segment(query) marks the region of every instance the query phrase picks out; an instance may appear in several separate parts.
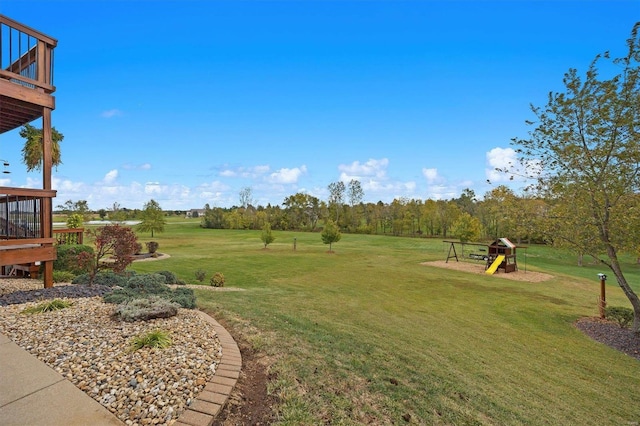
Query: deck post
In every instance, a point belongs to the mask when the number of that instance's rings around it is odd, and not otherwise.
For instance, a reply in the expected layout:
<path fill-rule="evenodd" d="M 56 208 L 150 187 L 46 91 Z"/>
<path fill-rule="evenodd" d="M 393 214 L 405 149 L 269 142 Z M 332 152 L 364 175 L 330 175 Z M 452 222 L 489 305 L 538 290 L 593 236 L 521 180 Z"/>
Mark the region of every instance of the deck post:
<path fill-rule="evenodd" d="M 43 107 L 42 126 L 43 156 L 42 173 L 43 171 L 43 189 L 48 190 L 52 190 L 52 136 L 51 113 L 51 109 Z M 46 198 L 42 200 L 41 212 L 42 218 L 41 222 L 42 230 L 42 237 L 49 238 L 53 238 L 52 215 L 52 198 Z M 53 287 L 53 261 L 44 261 L 44 268 L 43 279 L 45 288 L 49 288 Z"/>

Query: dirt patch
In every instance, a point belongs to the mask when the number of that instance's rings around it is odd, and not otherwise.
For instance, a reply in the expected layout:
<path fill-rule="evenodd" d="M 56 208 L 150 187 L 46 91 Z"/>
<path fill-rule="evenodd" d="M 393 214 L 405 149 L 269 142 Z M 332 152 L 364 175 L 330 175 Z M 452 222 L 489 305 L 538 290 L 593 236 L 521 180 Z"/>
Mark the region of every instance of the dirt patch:
<path fill-rule="evenodd" d="M 277 398 L 267 393 L 267 385 L 270 379 L 268 371 L 269 363 L 266 356 L 255 351 L 248 342 L 241 337 L 222 321 L 218 320 L 232 335 L 240 349 L 242 357 L 242 368 L 239 379 L 227 402 L 222 410 L 214 420 L 213 426 L 231 426 L 246 425 L 259 426 L 272 424 L 276 418 Z"/>
<path fill-rule="evenodd" d="M 478 263 L 454 261 L 433 261 L 429 262 L 423 262 L 422 265 L 450 269 L 472 273 L 480 274 L 484 274 L 485 270 L 485 266 L 483 262 Z M 491 276 L 502 278 L 519 281 L 530 282 L 534 283 L 546 281 L 555 277 L 549 274 L 539 272 L 518 270 L 510 273 L 506 273 L 498 271 Z"/>

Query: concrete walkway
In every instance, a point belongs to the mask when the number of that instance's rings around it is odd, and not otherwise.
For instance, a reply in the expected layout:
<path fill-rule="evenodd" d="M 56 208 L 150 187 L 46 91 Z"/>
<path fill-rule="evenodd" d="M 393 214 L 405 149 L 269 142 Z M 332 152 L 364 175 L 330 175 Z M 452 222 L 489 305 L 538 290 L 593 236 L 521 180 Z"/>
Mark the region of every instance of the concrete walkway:
<path fill-rule="evenodd" d="M 0 425 L 5 426 L 23 426 L 27 425 L 50 426 L 96 426 L 125 425 L 117 417 L 99 403 L 79 389 L 57 372 L 16 344 L 4 335 L 0 333 Z M 211 424 L 226 402 L 239 377 L 242 361 L 238 346 L 229 333 L 216 321 L 208 315 L 201 313 L 214 327 L 222 344 L 222 359 L 216 373 L 192 404 L 178 419 L 175 425 L 206 426 Z"/>
<path fill-rule="evenodd" d="M 62 425 L 76 426 L 97 425 L 116 425 L 120 426 L 124 424 L 99 403 L 79 389 L 57 372 L 16 344 L 4 335 L 0 334 L 0 424 L 5 425 L 49 425 L 53 426 Z"/>

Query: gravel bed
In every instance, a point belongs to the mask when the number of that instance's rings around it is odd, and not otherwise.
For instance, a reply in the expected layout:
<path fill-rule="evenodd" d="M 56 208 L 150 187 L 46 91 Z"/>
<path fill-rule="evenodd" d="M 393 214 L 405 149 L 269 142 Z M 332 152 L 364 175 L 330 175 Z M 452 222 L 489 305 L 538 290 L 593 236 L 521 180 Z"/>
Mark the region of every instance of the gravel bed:
<path fill-rule="evenodd" d="M 0 307 L 0 332 L 60 373 L 76 386 L 108 409 L 128 425 L 172 424 L 202 390 L 215 371 L 222 355 L 220 343 L 212 326 L 193 310 L 179 309 L 178 315 L 172 318 L 130 323 L 113 320 L 112 315 L 115 305 L 103 303 L 100 296 L 82 297 L 77 289 L 88 286 L 67 285 L 54 287 L 55 292 L 24 288 L 34 282 L 23 284 L 1 280 L 0 288 L 22 287 L 19 298 L 33 298 L 28 302 Z M 165 349 L 144 348 L 137 351 L 131 351 L 131 340 L 136 336 L 157 329 L 168 331 L 173 345 Z M 40 303 L 42 299 L 50 296 L 72 302 L 72 307 L 56 311 L 30 315 L 20 313 L 26 308 Z M 0 295 L 4 300 L 12 293 Z"/>
<path fill-rule="evenodd" d="M 599 342 L 624 353 L 639 360 L 640 360 L 640 336 L 637 335 L 628 328 L 622 328 L 616 323 L 598 318 L 582 318 L 575 323 L 576 327 L 591 338 Z"/>
<path fill-rule="evenodd" d="M 47 299 L 64 298 L 80 298 L 102 296 L 111 291 L 111 287 L 100 285 L 61 285 L 50 288 L 43 288 L 42 282 L 36 281 L 40 286 L 34 289 L 30 289 L 31 283 L 26 284 L 27 289 L 15 289 L 17 285 L 12 283 L 11 287 L 0 284 L 0 288 L 6 293 L 0 293 L 0 306 L 5 306 L 15 304 L 20 304 Z M 15 288 L 13 292 L 6 291 L 11 288 Z M 22 280 L 25 281 L 34 281 L 32 280 Z"/>

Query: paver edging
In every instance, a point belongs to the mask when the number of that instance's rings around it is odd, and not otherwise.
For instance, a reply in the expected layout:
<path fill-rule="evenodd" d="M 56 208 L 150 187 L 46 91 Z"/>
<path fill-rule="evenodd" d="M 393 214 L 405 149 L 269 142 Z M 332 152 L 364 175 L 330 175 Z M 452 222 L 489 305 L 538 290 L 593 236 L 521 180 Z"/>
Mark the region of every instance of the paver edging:
<path fill-rule="evenodd" d="M 196 310 L 203 318 L 212 325 L 220 341 L 222 352 L 222 356 L 215 373 L 205 386 L 205 390 L 195 398 L 191 404 L 178 418 L 175 425 L 205 426 L 211 426 L 215 418 L 223 408 L 238 380 L 242 362 L 242 358 L 238 345 L 228 331 L 213 318 L 204 312 Z M 210 394 L 215 394 L 215 403 L 211 401 Z"/>

